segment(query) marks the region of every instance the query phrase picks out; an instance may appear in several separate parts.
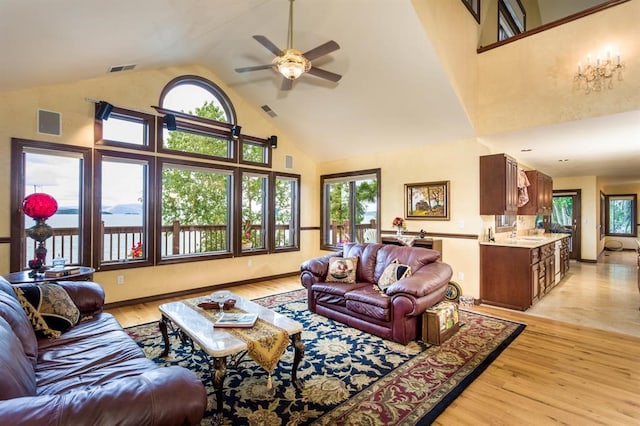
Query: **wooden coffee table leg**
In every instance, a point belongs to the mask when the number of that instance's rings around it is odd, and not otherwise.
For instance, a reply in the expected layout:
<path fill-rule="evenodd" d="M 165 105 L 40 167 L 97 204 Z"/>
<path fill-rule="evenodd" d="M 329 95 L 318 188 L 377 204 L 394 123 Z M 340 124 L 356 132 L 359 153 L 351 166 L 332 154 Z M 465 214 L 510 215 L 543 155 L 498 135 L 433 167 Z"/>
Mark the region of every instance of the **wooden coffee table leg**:
<path fill-rule="evenodd" d="M 161 353 L 161 357 L 166 357 L 168 354 L 170 346 L 170 343 L 167 331 L 167 326 L 168 318 L 164 315 L 162 315 L 160 320 L 159 322 L 159 326 L 161 333 L 163 337 L 164 345 L 164 350 L 162 354 Z"/>
<path fill-rule="evenodd" d="M 304 357 L 305 349 L 304 345 L 301 340 L 301 336 L 300 332 L 295 334 L 291 335 L 291 340 L 294 347 L 294 358 L 292 368 L 292 383 L 296 389 L 302 389 L 302 381 L 297 379 L 297 369 L 301 360 Z"/>
<path fill-rule="evenodd" d="M 222 416 L 223 410 L 223 389 L 224 381 L 226 374 L 226 357 L 221 357 L 219 358 L 214 358 L 213 360 L 212 379 L 214 388 L 216 395 L 217 404 L 216 413 L 218 416 Z"/>

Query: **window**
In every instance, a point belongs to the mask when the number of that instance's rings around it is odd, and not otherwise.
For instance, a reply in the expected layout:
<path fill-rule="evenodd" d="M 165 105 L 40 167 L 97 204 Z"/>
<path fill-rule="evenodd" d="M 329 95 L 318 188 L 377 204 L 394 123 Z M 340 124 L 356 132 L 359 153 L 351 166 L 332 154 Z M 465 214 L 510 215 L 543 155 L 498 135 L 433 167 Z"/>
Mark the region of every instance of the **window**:
<path fill-rule="evenodd" d="M 149 265 L 153 263 L 153 236 L 152 227 L 153 207 L 149 194 L 153 193 L 153 181 L 154 159 L 149 157 L 112 151 L 96 151 L 95 162 L 94 207 L 94 234 L 97 238 L 94 253 L 94 265 L 99 265 L 101 269 L 110 269 L 110 265 L 118 267 Z"/>
<path fill-rule="evenodd" d="M 239 162 L 243 164 L 271 167 L 271 147 L 266 139 L 261 139 L 244 135 L 240 137 L 240 157 Z"/>
<path fill-rule="evenodd" d="M 34 225 L 33 220 L 25 216 L 21 208 L 24 197 L 35 192 L 44 192 L 56 199 L 58 206 L 57 212 L 45 222 L 54 229 L 54 235 L 44 242 L 47 252 L 45 263 L 50 265 L 53 258 L 60 254 L 68 264 L 90 264 L 90 216 L 83 213 L 90 210 L 90 193 L 84 190 L 89 186 L 91 171 L 91 149 L 60 144 L 16 139 L 12 139 L 12 162 L 11 209 L 12 213 L 11 240 L 16 243 L 12 244 L 11 251 L 10 267 L 12 271 L 18 271 L 26 268 L 28 260 L 34 258 L 36 242 L 27 236 L 25 230 Z"/>
<path fill-rule="evenodd" d="M 618 236 L 637 237 L 637 194 L 606 195 L 606 235 L 611 236 Z"/>
<path fill-rule="evenodd" d="M 256 172 L 247 170 L 241 170 L 241 216 L 238 222 L 241 227 L 238 234 L 241 238 L 241 243 L 240 247 L 242 252 L 250 251 L 263 250 L 267 250 L 267 233 L 268 203 L 267 205 L 269 182 L 269 174 Z"/>
<path fill-rule="evenodd" d="M 159 145 L 157 151 L 174 153 L 179 152 L 215 159 L 231 161 L 236 161 L 237 155 L 237 144 L 231 133 L 231 129 L 235 123 L 235 114 L 228 98 L 220 88 L 207 80 L 193 76 L 186 76 L 175 79 L 166 86 L 161 95 L 159 111 L 165 114 L 164 120 L 158 122 Z"/>
<path fill-rule="evenodd" d="M 380 193 L 379 189 L 380 169 L 321 176 L 322 217 L 321 228 L 322 237 L 321 248 L 336 248 L 347 242 L 364 242 L 367 231 L 371 229 L 375 230 L 375 235 L 379 234 L 379 211 Z M 375 240 L 379 239 L 376 235 Z"/>
<path fill-rule="evenodd" d="M 104 120 L 96 119 L 94 131 L 95 133 L 95 140 L 97 144 L 147 150 L 153 150 L 155 142 L 155 133 L 150 130 L 154 129 L 155 117 L 152 115 L 134 111 L 127 110 L 122 108 L 114 107 L 108 119 Z"/>
<path fill-rule="evenodd" d="M 157 239 L 160 245 L 160 255 L 162 260 L 170 260 L 222 256 L 228 256 L 231 252 L 231 215 L 233 203 L 233 169 L 187 161 L 176 162 L 160 159 L 160 170 L 161 218 L 161 227 Z"/>
<path fill-rule="evenodd" d="M 526 11 L 520 0 L 498 0 L 498 41 L 501 41 L 523 32 L 526 30 Z"/>
<path fill-rule="evenodd" d="M 480 22 L 480 0 L 462 0 L 462 1 L 474 17 L 479 24 Z"/>
<path fill-rule="evenodd" d="M 273 241 L 273 249 L 277 251 L 294 250 L 299 248 L 299 199 L 300 175 L 280 174 L 275 173 L 273 181 L 274 189 L 272 192 L 274 199 L 274 212 L 272 216 L 274 220 L 272 239 Z"/>

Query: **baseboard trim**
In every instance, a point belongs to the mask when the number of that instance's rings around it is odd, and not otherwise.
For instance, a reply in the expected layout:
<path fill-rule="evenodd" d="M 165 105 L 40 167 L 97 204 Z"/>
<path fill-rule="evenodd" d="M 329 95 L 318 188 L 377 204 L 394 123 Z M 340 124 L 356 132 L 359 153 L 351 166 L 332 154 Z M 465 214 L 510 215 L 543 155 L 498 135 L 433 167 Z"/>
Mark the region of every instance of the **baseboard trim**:
<path fill-rule="evenodd" d="M 183 297 L 206 291 L 218 290 L 223 288 L 246 284 L 251 284 L 257 282 L 289 277 L 299 275 L 299 271 L 292 272 L 264 277 L 219 284 L 198 288 L 174 292 L 127 300 L 109 303 L 104 304 L 104 310 L 123 307 L 138 304 L 152 302 L 168 298 Z"/>

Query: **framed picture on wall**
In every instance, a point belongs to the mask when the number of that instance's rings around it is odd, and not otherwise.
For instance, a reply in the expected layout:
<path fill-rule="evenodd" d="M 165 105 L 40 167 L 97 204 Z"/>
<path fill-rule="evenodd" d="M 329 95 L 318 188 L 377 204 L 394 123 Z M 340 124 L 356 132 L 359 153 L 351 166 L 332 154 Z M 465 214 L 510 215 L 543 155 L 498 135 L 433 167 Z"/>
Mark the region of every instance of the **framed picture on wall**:
<path fill-rule="evenodd" d="M 405 218 L 410 219 L 433 220 L 450 220 L 449 205 L 449 181 L 440 181 L 438 182 L 430 182 L 405 184 Z"/>

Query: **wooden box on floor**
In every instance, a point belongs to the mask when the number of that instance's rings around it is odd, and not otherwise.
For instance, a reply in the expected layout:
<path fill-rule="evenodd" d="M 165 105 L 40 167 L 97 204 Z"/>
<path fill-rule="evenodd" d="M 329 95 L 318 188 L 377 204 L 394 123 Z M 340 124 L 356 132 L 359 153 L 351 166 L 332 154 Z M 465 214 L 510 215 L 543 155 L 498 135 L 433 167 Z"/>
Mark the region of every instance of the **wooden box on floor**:
<path fill-rule="evenodd" d="M 422 340 L 430 344 L 439 345 L 448 339 L 459 330 L 459 322 L 458 305 L 451 302 L 442 302 L 423 312 L 422 318 Z"/>

